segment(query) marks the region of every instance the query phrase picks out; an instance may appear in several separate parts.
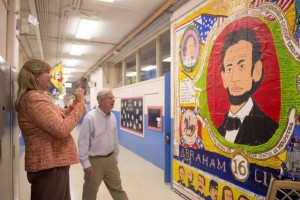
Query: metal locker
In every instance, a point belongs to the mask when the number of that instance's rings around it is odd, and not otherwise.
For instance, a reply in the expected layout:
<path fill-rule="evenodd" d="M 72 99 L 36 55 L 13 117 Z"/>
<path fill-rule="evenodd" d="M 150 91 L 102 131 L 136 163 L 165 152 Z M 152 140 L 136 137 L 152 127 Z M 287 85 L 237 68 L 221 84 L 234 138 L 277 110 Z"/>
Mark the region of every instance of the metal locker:
<path fill-rule="evenodd" d="M 13 107 L 15 95 L 15 73 L 10 66 L 4 63 L 0 63 L 0 175 L 1 179 L 0 184 L 0 189 L 1 199 L 5 200 L 9 200 L 14 199 L 14 174 L 14 147 L 15 145 L 13 141 L 15 136 L 14 135 L 18 128 L 16 126 L 16 114 Z"/>

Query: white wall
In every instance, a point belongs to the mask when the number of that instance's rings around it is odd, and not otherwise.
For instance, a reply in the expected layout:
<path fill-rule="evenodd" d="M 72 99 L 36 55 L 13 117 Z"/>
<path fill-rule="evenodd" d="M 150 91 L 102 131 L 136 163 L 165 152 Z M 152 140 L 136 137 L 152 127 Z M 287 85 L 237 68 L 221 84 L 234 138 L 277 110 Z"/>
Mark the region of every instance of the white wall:
<path fill-rule="evenodd" d="M 157 78 L 137 83 L 118 88 L 113 89 L 113 92 L 116 99 L 114 110 L 120 111 L 121 105 L 121 98 L 134 97 L 143 97 L 144 110 L 144 114 L 147 114 L 147 106 L 164 106 L 164 76 Z M 97 98 L 96 100 L 97 92 L 104 88 L 112 88 L 113 83 L 107 83 L 107 77 L 111 77 L 115 74 L 108 72 L 111 72 L 106 68 L 101 68 L 90 76 L 90 81 L 96 82 L 96 87 L 90 88 L 90 94 L 91 108 L 98 105 Z"/>
<path fill-rule="evenodd" d="M 117 67 L 112 63 L 110 63 L 103 67 L 102 66 L 103 76 L 102 83 L 104 88 L 114 88 L 118 87 L 117 72 Z"/>
<path fill-rule="evenodd" d="M 113 90 L 114 95 L 116 99 L 115 105 L 113 110 L 120 111 L 121 105 L 121 98 L 134 97 L 143 97 L 143 102 L 144 108 L 142 113 L 147 114 L 147 106 L 164 106 L 164 77 L 161 77 L 153 79 L 146 81 L 145 81 L 114 89 Z M 164 111 L 161 113 L 164 114 Z"/>
<path fill-rule="evenodd" d="M 113 92 L 116 98 L 114 109 L 115 112 L 120 124 L 121 112 L 121 98 L 138 97 L 143 97 L 143 134 L 139 136 L 121 128 L 122 127 L 118 127 L 119 139 L 120 144 L 146 160 L 161 168 L 161 169 L 165 169 L 165 148 L 164 137 L 165 135 L 164 130 L 166 129 L 165 124 L 162 124 L 163 129 L 162 132 L 158 131 L 154 131 L 149 129 L 147 121 L 148 111 L 148 106 L 158 106 L 162 107 L 162 115 L 165 116 L 164 111 L 164 77 L 160 77 L 158 78 L 149 80 L 114 89 L 113 88 Z"/>
<path fill-rule="evenodd" d="M 103 89 L 102 78 L 103 80 L 103 75 L 102 68 L 100 68 L 100 69 L 91 75 L 90 80 L 91 81 L 97 82 L 96 83 L 96 87 L 90 88 L 90 96 L 91 108 L 96 107 L 94 106 L 98 106 L 98 103 L 96 99 L 97 93 L 102 87 Z"/>
<path fill-rule="evenodd" d="M 117 84 L 116 68 L 113 64 L 109 64 L 107 65 L 102 67 L 92 74 L 89 81 L 93 81 L 96 82 L 96 87 L 92 88 L 90 88 L 90 94 L 91 108 L 98 105 L 96 98 L 97 92 L 101 90 L 100 89 L 104 88 L 108 88 L 111 89 L 117 87 L 118 83 Z"/>

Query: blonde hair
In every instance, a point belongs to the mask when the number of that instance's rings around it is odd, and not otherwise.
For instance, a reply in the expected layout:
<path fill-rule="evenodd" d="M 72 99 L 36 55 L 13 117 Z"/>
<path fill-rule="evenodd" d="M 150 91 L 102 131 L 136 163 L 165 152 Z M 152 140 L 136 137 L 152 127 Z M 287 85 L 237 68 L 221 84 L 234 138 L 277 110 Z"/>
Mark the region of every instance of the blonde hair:
<path fill-rule="evenodd" d="M 28 92 L 28 91 L 35 90 L 39 91 L 44 92 L 40 86 L 38 85 L 36 80 L 37 76 L 38 75 L 44 72 L 46 72 L 52 69 L 51 65 L 48 63 L 42 60 L 38 59 L 29 59 L 23 66 L 18 74 L 17 80 L 18 86 L 17 98 L 15 104 L 15 108 L 17 112 L 19 111 L 19 107 L 20 101 L 24 94 Z"/>

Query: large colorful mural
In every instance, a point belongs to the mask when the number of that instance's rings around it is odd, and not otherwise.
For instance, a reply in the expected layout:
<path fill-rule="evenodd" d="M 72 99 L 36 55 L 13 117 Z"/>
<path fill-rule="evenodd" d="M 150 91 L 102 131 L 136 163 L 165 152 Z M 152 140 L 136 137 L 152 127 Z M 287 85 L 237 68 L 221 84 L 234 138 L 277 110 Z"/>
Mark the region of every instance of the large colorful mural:
<path fill-rule="evenodd" d="M 174 84 L 174 109 L 173 180 L 172 185 L 174 190 L 187 199 L 264 199 L 267 193 L 270 178 L 278 178 L 282 175 L 280 170 L 283 163 L 287 160 L 286 151 L 294 131 L 299 114 L 300 104 L 300 2 L 293 0 L 275 0 L 271 1 L 263 0 L 213 0 L 206 2 L 176 22 L 172 28 L 174 41 L 173 53 L 175 70 L 173 70 Z"/>

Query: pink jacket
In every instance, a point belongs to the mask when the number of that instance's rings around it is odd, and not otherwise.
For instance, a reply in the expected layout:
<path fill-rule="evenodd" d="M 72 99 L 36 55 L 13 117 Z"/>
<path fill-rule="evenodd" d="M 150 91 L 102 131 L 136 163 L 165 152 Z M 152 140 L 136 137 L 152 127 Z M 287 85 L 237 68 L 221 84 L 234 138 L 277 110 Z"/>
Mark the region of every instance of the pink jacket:
<path fill-rule="evenodd" d="M 75 128 L 82 116 L 87 112 L 84 104 L 78 102 L 66 109 L 61 109 L 57 106 L 47 97 L 43 94 L 37 91 L 30 91 L 23 96 L 21 100 L 18 115 L 18 121 L 25 143 L 25 170 L 29 172 L 35 172 L 41 170 L 62 166 L 66 166 L 79 162 L 75 143 L 71 135 L 71 131 Z"/>

